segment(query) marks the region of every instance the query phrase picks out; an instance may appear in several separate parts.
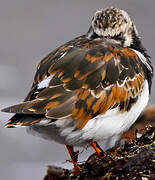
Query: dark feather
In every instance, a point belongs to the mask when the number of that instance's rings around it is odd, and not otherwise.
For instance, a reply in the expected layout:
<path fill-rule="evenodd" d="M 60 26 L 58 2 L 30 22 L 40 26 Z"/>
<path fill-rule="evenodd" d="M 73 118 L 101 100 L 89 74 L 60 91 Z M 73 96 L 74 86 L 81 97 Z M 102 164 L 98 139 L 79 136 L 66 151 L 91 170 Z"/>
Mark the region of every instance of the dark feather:
<path fill-rule="evenodd" d="M 9 122 L 8 126 L 19 125 L 31 125 L 39 122 L 43 118 L 52 118 L 56 119 L 71 116 L 75 119 L 77 128 L 83 128 L 88 121 L 98 115 L 106 113 L 110 108 L 119 107 L 121 112 L 128 111 L 137 100 L 142 90 L 144 81 L 147 76 L 145 76 L 146 72 L 139 60 L 137 55 L 132 49 L 124 48 L 118 45 L 108 44 L 102 40 L 97 40 L 89 39 L 85 36 L 81 36 L 67 43 L 54 51 L 44 58 L 38 66 L 33 85 L 24 103 L 23 103 L 1 110 L 7 112 L 18 113 Z M 38 84 L 43 80 L 51 75 L 52 78 L 49 83 L 43 89 L 38 89 Z"/>

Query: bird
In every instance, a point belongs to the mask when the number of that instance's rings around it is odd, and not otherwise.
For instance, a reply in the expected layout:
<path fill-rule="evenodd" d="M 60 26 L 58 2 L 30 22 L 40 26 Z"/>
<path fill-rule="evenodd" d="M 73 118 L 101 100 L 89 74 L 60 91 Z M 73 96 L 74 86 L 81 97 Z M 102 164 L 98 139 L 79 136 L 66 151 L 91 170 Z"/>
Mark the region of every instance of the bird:
<path fill-rule="evenodd" d="M 90 27 L 86 33 L 62 45 L 42 59 L 37 68 L 32 86 L 26 98 L 22 103 L 2 109 L 2 112 L 15 113 L 5 127 L 9 128 L 26 126 L 27 132 L 33 135 L 39 136 L 50 141 L 55 141 L 66 146 L 72 160 L 73 164 L 75 170 L 79 170 L 78 157 L 78 153 L 74 151 L 74 147 L 83 147 L 88 146 L 93 147 L 99 157 L 103 156 L 104 152 L 98 143 L 113 137 L 120 135 L 129 129 L 139 116 L 144 109 L 148 102 L 151 90 L 153 72 L 153 68 L 151 64 L 151 59 L 143 45 L 135 25 L 133 21 L 126 11 L 114 7 L 110 7 L 96 11 L 91 21 Z"/>

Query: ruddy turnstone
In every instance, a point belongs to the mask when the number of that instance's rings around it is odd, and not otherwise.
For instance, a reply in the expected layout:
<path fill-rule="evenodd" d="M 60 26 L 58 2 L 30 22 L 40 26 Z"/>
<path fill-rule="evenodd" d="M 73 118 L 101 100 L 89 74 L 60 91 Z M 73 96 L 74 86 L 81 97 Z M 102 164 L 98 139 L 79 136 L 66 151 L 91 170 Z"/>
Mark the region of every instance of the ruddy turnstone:
<path fill-rule="evenodd" d="M 93 147 L 100 157 L 103 150 L 98 146 L 97 141 L 102 141 L 125 132 L 136 120 L 147 104 L 152 83 L 153 69 L 151 65 L 150 58 L 142 44 L 135 25 L 129 16 L 125 11 L 114 8 L 105 8 L 107 9 L 97 11 L 94 15 L 89 30 L 86 34 L 76 38 L 70 41 L 53 51 L 42 60 L 38 66 L 31 90 L 28 94 L 23 103 L 6 108 L 1 111 L 5 112 L 16 113 L 5 127 L 9 128 L 14 127 L 27 126 L 28 132 L 39 135 L 43 138 L 65 144 L 71 156 L 75 169 L 78 169 L 77 162 L 73 146 L 80 146 L 89 145 Z"/>

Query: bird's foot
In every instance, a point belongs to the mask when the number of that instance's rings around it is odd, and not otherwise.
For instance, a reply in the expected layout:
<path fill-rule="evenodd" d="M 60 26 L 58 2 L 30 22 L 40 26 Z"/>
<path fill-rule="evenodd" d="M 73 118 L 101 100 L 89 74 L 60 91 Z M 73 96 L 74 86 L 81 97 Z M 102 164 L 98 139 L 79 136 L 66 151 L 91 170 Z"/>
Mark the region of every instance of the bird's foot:
<path fill-rule="evenodd" d="M 97 142 L 95 142 L 89 141 L 90 147 L 91 145 L 96 152 L 99 158 L 104 158 L 105 157 L 105 153 L 104 152 Z"/>
<path fill-rule="evenodd" d="M 74 166 L 74 168 L 72 172 L 70 173 L 76 174 L 80 174 L 80 166 L 79 168 L 77 161 L 78 163 L 78 159 L 79 151 L 77 151 L 75 152 L 73 148 L 73 146 L 66 145 L 67 148 L 72 160 L 72 162 Z"/>

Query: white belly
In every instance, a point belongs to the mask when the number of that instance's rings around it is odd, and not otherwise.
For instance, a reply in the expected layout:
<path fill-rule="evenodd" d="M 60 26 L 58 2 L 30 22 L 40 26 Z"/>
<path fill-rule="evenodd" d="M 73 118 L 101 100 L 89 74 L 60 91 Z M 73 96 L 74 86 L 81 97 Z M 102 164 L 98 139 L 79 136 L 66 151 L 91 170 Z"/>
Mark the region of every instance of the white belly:
<path fill-rule="evenodd" d="M 77 146 L 81 145 L 86 144 L 88 140 L 101 141 L 112 137 L 116 135 L 118 135 L 129 129 L 129 128 L 136 120 L 147 104 L 148 103 L 149 95 L 149 90 L 147 81 L 145 81 L 144 84 L 143 90 L 135 105 L 130 109 L 130 111 L 124 113 L 120 113 L 118 109 L 118 108 L 113 109 L 108 111 L 107 112 L 106 114 L 97 116 L 93 119 L 89 120 L 85 127 L 81 130 L 74 130 L 73 132 L 74 127 L 73 125 L 75 120 L 66 118 L 67 119 L 61 119 L 56 121 L 49 126 L 38 126 L 36 125 L 29 128 L 29 132 L 38 134 L 44 138 L 50 140 L 54 140 L 60 143 L 65 144 L 73 145 Z"/>

